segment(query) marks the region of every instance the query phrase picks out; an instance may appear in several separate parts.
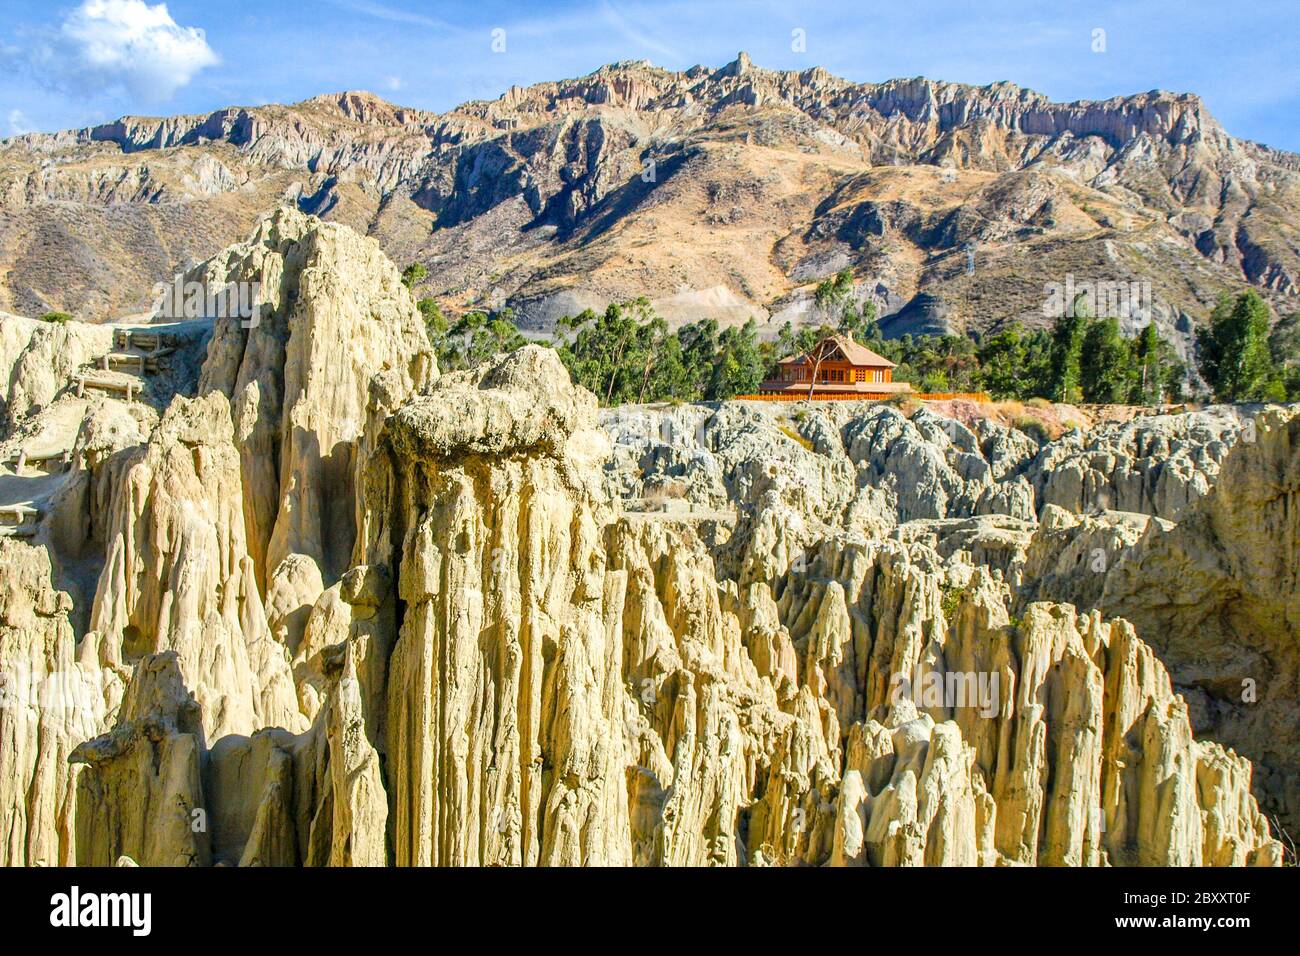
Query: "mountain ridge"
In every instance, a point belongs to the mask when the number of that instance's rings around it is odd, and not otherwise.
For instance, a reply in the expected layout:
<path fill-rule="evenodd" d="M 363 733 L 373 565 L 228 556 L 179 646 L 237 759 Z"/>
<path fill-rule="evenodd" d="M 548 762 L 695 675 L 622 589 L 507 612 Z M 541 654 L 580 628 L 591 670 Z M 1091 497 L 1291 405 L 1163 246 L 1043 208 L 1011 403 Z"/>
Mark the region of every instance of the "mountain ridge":
<path fill-rule="evenodd" d="M 425 261 L 431 274 L 422 289 L 452 309 L 513 307 L 524 328 L 545 332 L 559 315 L 646 293 L 673 323 L 711 316 L 725 323 L 754 318 L 768 335 L 785 321 L 817 321 L 809 284 L 845 266 L 855 271 L 859 299 L 875 299 L 890 335 L 911 331 L 983 331 L 1015 320 L 1042 324 L 1042 287 L 1068 273 L 1102 280 L 1153 277 L 1157 300 L 1144 312 L 1119 316 L 1132 329 L 1154 319 L 1187 349 L 1192 329 L 1222 291 L 1253 283 L 1280 313 L 1295 309 L 1300 288 L 1300 156 L 1228 135 L 1197 94 L 1158 91 L 1062 104 L 1006 80 L 982 86 L 918 78 L 854 84 L 817 67 L 802 71 L 763 70 L 742 54 L 724 67 L 671 71 L 634 60 L 607 65 L 581 77 L 510 88 L 493 100 L 471 100 L 443 114 L 400 106 L 361 90 L 322 94 L 296 104 L 222 108 L 207 114 L 123 118 L 98 126 L 0 141 L 0 307 L 22 313 L 57 307 L 100 320 L 142 307 L 139 291 L 234 240 L 271 207 L 285 202 L 372 234 L 397 262 Z M 920 296 L 940 301 L 942 309 L 905 308 Z M 97 283 L 76 271 L 102 264 Z M 977 249 L 973 274 L 964 269 L 971 244 Z"/>

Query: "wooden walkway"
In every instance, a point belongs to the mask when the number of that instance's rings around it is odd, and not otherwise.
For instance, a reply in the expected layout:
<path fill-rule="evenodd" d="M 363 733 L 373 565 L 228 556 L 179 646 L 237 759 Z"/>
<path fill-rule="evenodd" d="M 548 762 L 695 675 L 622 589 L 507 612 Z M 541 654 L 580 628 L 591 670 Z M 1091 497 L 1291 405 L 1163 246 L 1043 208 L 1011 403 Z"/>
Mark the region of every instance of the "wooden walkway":
<path fill-rule="evenodd" d="M 135 381 L 126 382 L 81 374 L 75 379 L 77 398 L 84 397 L 88 390 L 92 390 L 107 394 L 113 397 L 122 397 L 129 403 L 135 400 L 139 395 L 143 387 L 143 383 Z"/>
<path fill-rule="evenodd" d="M 176 337 L 173 333 L 140 329 L 119 328 L 115 330 L 113 344 L 116 349 L 123 350 L 138 349 L 145 352 L 154 352 L 164 349 L 173 350 L 176 343 Z"/>
<path fill-rule="evenodd" d="M 13 470 L 16 474 L 25 468 L 32 468 L 50 474 L 67 471 L 71 465 L 72 455 L 71 449 L 29 454 L 26 450 L 20 448 L 17 452 L 11 453 L 3 463 Z"/>
<path fill-rule="evenodd" d="M 38 509 L 27 505 L 18 504 L 0 506 L 0 535 L 5 535 L 19 537 L 30 537 L 36 534 L 43 513 Z"/>

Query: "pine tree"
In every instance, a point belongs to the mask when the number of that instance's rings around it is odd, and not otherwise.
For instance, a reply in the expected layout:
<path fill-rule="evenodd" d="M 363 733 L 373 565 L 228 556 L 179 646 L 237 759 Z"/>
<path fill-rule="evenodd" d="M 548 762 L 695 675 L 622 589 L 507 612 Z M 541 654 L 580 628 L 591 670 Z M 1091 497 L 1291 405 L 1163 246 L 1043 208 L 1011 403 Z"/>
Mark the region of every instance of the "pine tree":
<path fill-rule="evenodd" d="M 1162 342 L 1155 323 L 1151 322 L 1142 331 L 1133 345 L 1133 369 L 1131 377 L 1129 401 L 1133 404 L 1144 405 L 1159 404 L 1163 398 L 1164 384 L 1164 376 L 1162 372 Z"/>
<path fill-rule="evenodd" d="M 1269 348 L 1269 315 L 1267 305 L 1254 289 L 1247 289 L 1233 301 L 1223 295 L 1212 312 L 1209 326 L 1198 331 L 1197 338 L 1198 360 L 1202 375 L 1211 387 L 1217 400 L 1225 402 L 1249 402 L 1284 399 L 1285 390 L 1280 373 L 1274 366 Z"/>
<path fill-rule="evenodd" d="M 1269 343 L 1272 360 L 1283 379 L 1287 401 L 1300 401 L 1300 311 L 1281 319 L 1270 334 Z"/>
<path fill-rule="evenodd" d="M 742 327 L 731 327 L 724 330 L 718 340 L 719 348 L 717 359 L 707 396 L 711 400 L 727 400 L 739 394 L 750 394 L 756 391 L 765 374 L 766 366 L 758 343 L 755 324 L 751 319 Z"/>
<path fill-rule="evenodd" d="M 1078 402 L 1082 399 L 1081 382 L 1081 357 L 1083 340 L 1087 327 L 1089 317 L 1082 296 L 1078 296 L 1068 311 L 1055 322 L 1052 332 L 1052 346 L 1050 362 L 1049 385 L 1050 397 L 1059 402 Z"/>
<path fill-rule="evenodd" d="M 985 338 L 978 351 L 978 357 L 981 368 L 980 385 L 996 399 L 1022 398 L 1023 382 L 1022 377 L 1025 365 L 1026 345 L 1020 324 L 1014 324 L 1007 329 Z"/>
<path fill-rule="evenodd" d="M 1115 404 L 1123 402 L 1128 397 L 1129 349 L 1120 334 L 1118 320 L 1112 317 L 1090 321 L 1087 325 L 1080 352 L 1079 369 L 1080 388 L 1085 401 L 1101 404 Z"/>

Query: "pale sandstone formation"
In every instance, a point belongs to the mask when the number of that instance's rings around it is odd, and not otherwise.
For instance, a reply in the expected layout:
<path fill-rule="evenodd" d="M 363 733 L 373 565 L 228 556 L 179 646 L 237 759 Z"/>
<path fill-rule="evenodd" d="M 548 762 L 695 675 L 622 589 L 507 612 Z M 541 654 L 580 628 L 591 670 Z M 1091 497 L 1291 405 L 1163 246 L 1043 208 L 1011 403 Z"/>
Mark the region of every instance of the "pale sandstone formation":
<path fill-rule="evenodd" d="M 961 555 L 967 562 L 995 569 L 1014 584 L 1018 584 L 1022 576 L 1032 577 L 1032 573 L 1024 568 L 1029 548 L 1041 526 L 1029 521 L 1000 514 L 989 514 L 970 518 L 930 519 L 908 522 L 895 528 L 891 536 L 899 540 L 926 544 L 945 558 Z M 1054 592 L 1044 592 L 1045 599 Z"/>
<path fill-rule="evenodd" d="M 430 393 L 403 406 L 387 424 L 388 442 L 372 463 L 366 484 L 385 495 L 366 502 L 386 518 L 369 522 L 368 563 L 389 565 L 404 611 L 388 670 L 386 749 L 395 863 L 401 864 L 618 864 L 631 862 L 627 833 L 626 758 L 619 728 L 624 714 L 618 633 L 609 622 L 600 530 L 608 503 L 600 494 L 599 465 L 608 444 L 597 428 L 594 397 L 568 385 L 567 374 L 552 351 L 530 347 L 474 372 L 444 376 Z"/>
<path fill-rule="evenodd" d="M 1039 502 L 1042 489 L 1071 487 L 1076 441 L 1044 446 L 1012 429 L 852 403 L 807 407 L 788 417 L 743 404 L 597 412 L 594 396 L 573 386 L 554 352 L 534 346 L 437 380 L 411 296 L 371 242 L 283 211 L 245 243 L 195 270 L 207 282 L 257 278 L 268 292 L 257 326 L 216 325 L 195 397 L 176 397 L 158 419 L 103 402 L 87 407 L 71 463 L 30 546 L 0 539 L 20 573 L 0 587 L 0 661 L 90 682 L 95 703 L 58 722 L 40 708 L 1 712 L 0 791 L 6 861 L 202 865 L 1225 865 L 1281 863 L 1281 850 L 1252 795 L 1252 764 L 1193 730 L 1197 710 L 1175 694 L 1165 666 L 1128 623 L 1057 601 L 1093 602 L 1102 584 L 1069 569 L 1099 548 L 1116 583 L 1139 551 L 1174 581 L 1170 524 L 1143 516 L 1075 515 Z M 1145 454 L 1119 456 L 1107 479 L 1150 509 L 1215 515 L 1213 481 L 1232 426 L 1151 419 L 1121 434 Z M 1289 487 L 1280 430 L 1271 426 L 1228 458 L 1224 478 L 1236 508 L 1259 512 L 1233 527 L 1242 540 L 1286 531 L 1286 494 L 1238 490 Z M 1284 608 L 1253 592 L 1261 621 L 1290 621 Z M 1155 458 L 1178 461 L 1162 479 Z"/>
<path fill-rule="evenodd" d="M 140 655 L 175 649 L 183 677 L 196 696 L 209 740 L 275 725 L 298 731 L 321 704 L 321 692 L 305 694 L 301 708 L 291 675 L 283 612 L 274 641 L 254 567 L 267 542 L 254 546 L 245 529 L 246 502 L 238 490 L 248 480 L 236 439 L 220 375 L 204 373 L 200 399 L 177 399 L 159 424 L 147 406 L 99 398 L 65 410 L 84 415 L 66 476 L 55 475 L 36 540 L 50 549 L 43 579 L 60 580 L 76 600 L 60 597 L 58 640 L 28 625 L 23 644 L 6 649 L 6 677 L 33 675 L 38 687 L 52 661 L 82 656 L 89 676 L 108 688 L 96 710 L 85 710 L 69 744 L 50 731 L 48 743 L 16 746 L 6 786 L 6 823 L 14 857 L 56 858 L 46 845 L 72 847 L 43 801 L 59 801 L 60 812 L 70 816 L 72 804 L 52 782 L 31 799 L 27 791 L 50 759 L 62 767 L 70 746 L 105 729 L 124 677 Z M 262 330 L 282 341 L 269 358 L 273 391 L 292 397 L 282 424 L 277 413 L 267 430 L 272 458 L 285 463 L 287 487 L 281 507 L 298 525 L 281 536 L 312 552 L 290 554 L 289 566 L 309 567 L 306 587 L 280 588 L 268 596 L 305 619 L 323 584 L 318 564 L 341 575 L 349 566 L 356 507 L 351 498 L 354 439 L 368 450 L 374 440 L 360 436 L 368 419 L 389 409 L 433 370 L 421 321 L 395 270 L 367 240 L 288 211 L 271 219 L 252 241 L 196 274 L 255 281 L 274 291 L 267 309 Z M 5 317 L 5 337 L 16 327 L 28 337 L 13 348 L 15 368 L 38 368 L 36 345 L 82 327 L 50 325 Z M 246 330 L 220 325 L 205 368 L 242 367 Z M 14 372 L 8 397 L 14 409 L 44 380 L 57 381 L 64 366 L 47 361 L 43 376 Z M 13 608 L 24 607 L 35 584 L 16 574 L 10 582 Z M 37 734 L 37 710 L 12 723 L 16 742 Z M 64 345 L 66 363 L 75 369 L 81 357 L 72 343 Z M 315 448 L 331 446 L 335 464 L 323 467 Z M 94 347 L 106 352 L 111 329 L 103 328 Z M 363 607 L 368 600 L 364 584 L 349 596 Z M 28 835 L 27 804 L 40 824 Z M 380 373 L 386 388 L 372 393 L 373 374 Z M 323 522 L 314 505 L 319 500 L 330 506 Z M 265 493 L 278 498 L 278 481 Z"/>
<path fill-rule="evenodd" d="M 335 649 L 328 666 L 329 680 L 323 707 L 311 730 L 295 737 L 277 728 L 261 731 L 250 738 L 230 737 L 218 742 L 210 755 L 208 788 L 215 816 L 213 835 L 213 857 L 231 866 L 385 866 L 387 802 L 382 784 L 378 756 L 365 737 L 359 687 L 350 644 Z"/>
<path fill-rule="evenodd" d="M 1109 508 L 1171 519 L 1212 485 L 1221 461 L 1251 417 L 1222 406 L 1184 415 L 1144 416 L 1123 424 L 1104 424 L 1086 434 L 1074 431 L 1043 447 L 1024 433 L 990 420 L 980 420 L 973 429 L 923 408 L 908 417 L 889 405 L 857 402 L 801 403 L 731 403 L 672 407 L 632 406 L 602 411 L 602 422 L 615 442 L 615 452 L 607 468 L 610 491 L 632 499 L 668 484 L 695 506 L 748 505 L 761 495 L 760 474 L 776 461 L 793 489 L 805 489 L 808 503 L 790 502 L 809 521 L 849 527 L 864 488 L 873 489 L 872 525 L 997 514 L 1032 522 L 1052 503 L 1075 513 Z"/>
<path fill-rule="evenodd" d="M 1215 486 L 1185 511 L 1176 526 L 1152 524 L 1133 546 L 1131 555 L 1108 573 L 1098 607 L 1132 620 L 1142 636 L 1166 661 L 1177 685 L 1187 695 L 1197 733 L 1227 743 L 1256 762 L 1261 802 L 1293 831 L 1300 818 L 1300 748 L 1295 737 L 1300 718 L 1300 418 L 1293 410 L 1264 413 L 1224 460 Z"/>
<path fill-rule="evenodd" d="M 200 704 L 203 724 L 209 738 L 276 725 L 296 729 L 305 723 L 298 711 L 285 650 L 271 638 L 245 539 L 243 514 L 238 496 L 211 493 L 215 489 L 238 488 L 239 466 L 226 398 L 215 391 L 197 400 L 176 399 L 148 443 L 120 454 L 109 463 L 115 495 L 105 523 L 106 557 L 90 618 L 90 634 L 109 648 L 109 660 L 116 662 L 168 650 L 176 651 L 185 680 Z"/>
<path fill-rule="evenodd" d="M 1099 606 L 1109 571 L 1124 559 L 1149 526 L 1169 528 L 1173 523 L 1146 515 L 1114 511 L 1103 511 L 1075 515 L 1056 505 L 1047 505 L 1025 549 L 1018 577 L 1014 603 L 1019 610 L 1036 600 L 1056 600 L 1073 604 L 1082 609 L 1091 609 Z"/>
<path fill-rule="evenodd" d="M 69 759 L 75 764 L 86 764 L 77 782 L 76 865 L 109 867 L 124 855 L 143 866 L 205 866 L 209 861 L 209 846 L 202 817 L 205 804 L 199 768 L 204 742 L 199 703 L 186 690 L 176 654 L 167 653 L 143 658 L 137 666 L 123 698 L 116 725 L 110 733 L 78 746 Z"/>
<path fill-rule="evenodd" d="M 93 359 L 111 350 L 112 328 L 73 321 L 61 323 L 46 322 L 0 314 L 0 419 L 0 433 L 7 433 L 25 417 L 51 403 L 59 393 L 68 388 L 75 371 Z"/>
<path fill-rule="evenodd" d="M 252 238 L 196 268 L 186 279 L 217 286 L 241 282 L 259 283 L 262 303 L 254 319 L 218 321 L 199 380 L 200 395 L 217 390 L 231 400 L 247 541 L 257 585 L 266 598 L 270 625 L 278 641 L 296 648 L 310 609 L 325 588 L 337 582 L 350 565 L 356 533 L 355 455 L 369 416 L 371 377 L 387 371 L 394 404 L 436 372 L 422 320 L 398 273 L 373 241 L 284 207 L 259 225 Z"/>
<path fill-rule="evenodd" d="M 1221 463 L 1250 415 L 1228 407 L 1215 407 L 1194 415 L 1153 416 L 1118 425 L 1102 425 L 1086 435 L 1076 430 L 1044 449 L 1030 470 L 1040 501 L 1074 512 L 1108 509 L 1154 515 L 1166 519 L 1176 519 L 1181 511 L 1208 491 Z"/>
<path fill-rule="evenodd" d="M 295 736 L 280 728 L 264 729 L 249 737 L 228 734 L 206 749 L 199 704 L 186 688 L 178 657 L 173 651 L 141 658 L 113 730 L 76 748 L 71 757 L 74 765 L 88 764 L 78 780 L 77 863 L 100 866 L 123 856 L 141 865 L 340 866 L 384 866 L 387 807 L 377 755 L 364 736 L 358 683 L 349 648 L 342 647 L 331 661 L 329 690 L 320 718 L 310 730 Z"/>
<path fill-rule="evenodd" d="M 101 670 L 96 660 L 80 660 L 69 616 L 71 601 L 66 593 L 53 589 L 49 557 L 45 549 L 0 536 L 0 567 L 4 568 L 0 597 L 0 860 L 0 865 L 67 865 L 76 861 L 74 832 L 76 769 L 67 762 L 74 747 L 97 733 L 122 694 L 121 676 Z"/>
<path fill-rule="evenodd" d="M 1250 765 L 1216 744 L 1193 741 L 1184 703 L 1173 695 L 1166 671 L 1125 622 L 1106 623 L 1096 614 L 1079 619 L 1069 605 L 1033 604 L 1017 622 L 1008 620 L 1002 590 L 982 571 L 949 566 L 947 573 L 969 574 L 955 602 L 944 601 L 944 577 L 926 568 L 936 560 L 928 551 L 885 543 L 862 550 L 824 545 L 809 579 L 787 585 L 799 589 L 788 598 L 806 621 L 820 604 L 808 642 L 839 632 L 844 659 L 830 684 L 846 737 L 846 771 L 858 771 L 835 812 L 838 845 L 858 846 L 858 863 L 985 863 L 1198 865 L 1204 863 L 1276 863 L 1282 850 L 1237 774 Z M 998 686 L 975 706 L 953 707 L 925 695 L 929 673 L 955 680 L 971 672 L 999 674 Z M 891 680 L 894 674 L 910 675 L 915 699 L 890 700 Z M 1201 778 L 1237 782 L 1236 790 L 1197 785 Z M 951 623 L 940 606 L 951 607 Z"/>
<path fill-rule="evenodd" d="M 1164 671 L 1126 625 L 1077 618 L 1069 606 L 1034 605 L 1015 626 L 1006 613 L 1009 593 L 983 570 L 944 562 L 925 546 L 824 542 L 806 570 L 765 581 L 755 566 L 741 582 L 724 579 L 692 526 L 669 515 L 630 515 L 608 528 L 603 549 L 589 536 L 601 513 L 590 404 L 583 413 L 550 353 L 531 348 L 478 372 L 453 375 L 394 415 L 367 485 L 401 493 L 367 561 L 393 560 L 405 612 L 389 672 L 387 755 L 397 862 L 822 863 L 856 844 L 855 859 L 878 863 L 1126 863 L 1277 862 L 1281 855 L 1239 774 L 1248 764 L 1210 744 L 1197 743 Z M 922 715 L 891 699 L 892 674 L 998 673 L 1000 693 L 987 707 L 927 705 Z M 525 565 L 502 528 L 534 528 L 535 558 Z M 849 792 L 857 829 L 837 804 L 845 769 L 859 771 Z M 859 767 L 844 763 L 861 734 L 877 742 Z M 1237 785 L 1197 789 L 1199 773 Z M 763 494 L 755 510 L 786 508 L 780 498 Z M 903 737 L 885 747 L 881 721 Z M 619 735 L 628 753 L 612 754 Z"/>

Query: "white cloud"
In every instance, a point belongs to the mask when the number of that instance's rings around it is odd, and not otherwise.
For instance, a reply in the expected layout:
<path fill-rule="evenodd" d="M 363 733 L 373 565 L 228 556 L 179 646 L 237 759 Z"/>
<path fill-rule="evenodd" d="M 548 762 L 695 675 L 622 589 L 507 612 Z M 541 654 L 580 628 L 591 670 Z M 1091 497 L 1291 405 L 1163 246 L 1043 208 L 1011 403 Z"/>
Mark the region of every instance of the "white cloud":
<path fill-rule="evenodd" d="M 12 136 L 20 136 L 32 131 L 32 127 L 26 115 L 20 109 L 13 109 L 8 113 L 7 120 L 8 128 L 7 135 Z"/>
<path fill-rule="evenodd" d="M 165 3 L 151 5 L 142 0 L 86 0 L 66 15 L 59 29 L 31 49 L 28 59 L 40 77 L 52 85 L 81 93 L 124 91 L 143 101 L 154 103 L 165 101 L 203 69 L 220 63 L 219 57 L 208 44 L 203 29 L 178 25 L 172 18 Z"/>
<path fill-rule="evenodd" d="M 386 77 L 384 82 L 388 89 L 395 92 L 401 90 L 404 85 L 402 78 L 394 75 Z"/>

